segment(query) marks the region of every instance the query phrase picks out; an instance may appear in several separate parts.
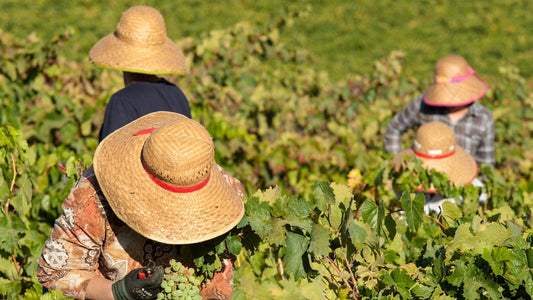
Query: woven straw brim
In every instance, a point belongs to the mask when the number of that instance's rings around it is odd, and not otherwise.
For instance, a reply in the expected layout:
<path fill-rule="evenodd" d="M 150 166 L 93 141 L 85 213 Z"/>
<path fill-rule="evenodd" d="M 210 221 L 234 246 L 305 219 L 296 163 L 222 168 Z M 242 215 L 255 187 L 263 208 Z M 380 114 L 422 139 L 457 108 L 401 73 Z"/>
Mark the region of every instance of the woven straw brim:
<path fill-rule="evenodd" d="M 186 70 L 185 57 L 180 47 L 173 42 L 167 37 L 163 44 L 151 46 L 138 46 L 127 43 L 117 38 L 113 32 L 96 43 L 91 49 L 89 53 L 89 57 L 90 61 L 99 66 L 107 68 L 130 72 L 148 74 L 184 74 Z"/>
<path fill-rule="evenodd" d="M 424 94 L 424 102 L 429 105 L 447 107 L 467 105 L 477 100 L 485 95 L 487 88 L 487 86 L 483 80 L 481 80 L 477 74 L 474 74 L 467 79 L 458 83 L 449 83 L 445 84 L 439 83 L 434 83 L 428 88 Z"/>
<path fill-rule="evenodd" d="M 411 148 L 400 151 L 394 158 L 393 162 L 397 171 L 404 160 L 404 156 L 412 156 L 422 161 L 422 166 L 427 169 L 434 169 L 437 171 L 447 175 L 450 181 L 457 186 L 463 186 L 468 184 L 477 177 L 478 171 L 477 163 L 473 157 L 461 147 L 457 146 L 455 152 L 453 155 L 443 158 L 433 159 L 417 156 Z"/>
<path fill-rule="evenodd" d="M 151 180 L 143 167 L 141 160 L 141 153 L 145 140 L 151 135 L 147 134 L 135 136 L 136 132 L 144 129 L 158 127 L 184 116 L 168 112 L 158 112 L 144 116 L 114 132 L 107 137 L 99 144 L 94 157 L 94 170 L 100 186 L 114 213 L 123 221 L 134 230 L 147 238 L 166 244 L 188 244 L 202 242 L 219 236 L 231 230 L 241 219 L 244 213 L 244 206 L 241 198 L 228 184 L 219 170 L 217 164 L 213 162 L 208 183 L 198 191 L 186 193 L 177 193 L 169 191 L 157 185 Z"/>

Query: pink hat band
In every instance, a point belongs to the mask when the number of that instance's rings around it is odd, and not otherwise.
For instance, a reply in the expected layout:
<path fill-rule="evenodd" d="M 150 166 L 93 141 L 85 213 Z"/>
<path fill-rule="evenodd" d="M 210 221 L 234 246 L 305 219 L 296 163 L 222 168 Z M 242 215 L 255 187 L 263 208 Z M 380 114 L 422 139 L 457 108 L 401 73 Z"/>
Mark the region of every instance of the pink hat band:
<path fill-rule="evenodd" d="M 452 78 L 447 78 L 439 76 L 437 76 L 436 81 L 436 83 L 441 84 L 449 84 L 458 83 L 462 82 L 466 80 L 476 73 L 469 65 L 467 72 L 463 74 L 451 77 Z M 478 77 L 480 80 L 482 79 Z"/>

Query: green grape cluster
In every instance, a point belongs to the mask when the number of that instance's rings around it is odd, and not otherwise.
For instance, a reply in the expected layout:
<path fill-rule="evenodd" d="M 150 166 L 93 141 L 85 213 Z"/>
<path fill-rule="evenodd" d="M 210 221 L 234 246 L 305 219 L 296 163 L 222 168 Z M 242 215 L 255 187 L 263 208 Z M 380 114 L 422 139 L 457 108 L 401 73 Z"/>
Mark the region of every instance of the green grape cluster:
<path fill-rule="evenodd" d="M 200 287 L 204 276 L 195 277 L 195 269 L 190 267 L 185 267 L 179 262 L 173 259 L 168 262 L 170 266 L 165 268 L 165 272 L 163 280 L 161 284 L 162 291 L 157 296 L 157 300 L 175 300 L 200 300 L 203 298 L 199 295 Z"/>

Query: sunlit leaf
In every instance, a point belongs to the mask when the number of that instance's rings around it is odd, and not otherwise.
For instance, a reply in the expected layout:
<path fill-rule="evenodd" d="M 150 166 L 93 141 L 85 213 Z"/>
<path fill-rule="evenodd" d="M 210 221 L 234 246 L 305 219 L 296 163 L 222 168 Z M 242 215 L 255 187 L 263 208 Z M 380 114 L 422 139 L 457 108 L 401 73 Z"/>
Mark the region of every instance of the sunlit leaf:
<path fill-rule="evenodd" d="M 406 220 L 410 227 L 412 227 L 414 231 L 417 231 L 419 227 L 422 222 L 424 211 L 425 198 L 423 193 L 419 193 L 415 195 L 410 193 L 404 193 L 402 195 L 400 201 L 405 212 Z"/>
<path fill-rule="evenodd" d="M 320 257 L 323 255 L 328 255 L 328 250 L 330 247 L 329 230 L 319 225 L 315 225 L 311 234 L 311 238 L 309 244 L 309 251 Z"/>
<path fill-rule="evenodd" d="M 287 235 L 287 248 L 285 254 L 285 270 L 290 274 L 296 279 L 302 278 L 306 275 L 303 263 L 303 259 L 302 256 L 306 253 L 309 242 L 307 238 L 299 234 L 288 232 Z"/>

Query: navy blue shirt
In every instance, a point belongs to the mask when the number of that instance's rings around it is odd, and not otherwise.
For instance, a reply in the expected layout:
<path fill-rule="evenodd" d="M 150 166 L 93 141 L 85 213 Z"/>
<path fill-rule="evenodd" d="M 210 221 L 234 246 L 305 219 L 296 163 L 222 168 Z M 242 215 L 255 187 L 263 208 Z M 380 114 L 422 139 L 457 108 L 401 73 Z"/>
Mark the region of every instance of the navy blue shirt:
<path fill-rule="evenodd" d="M 104 119 L 99 135 L 99 141 L 101 141 L 109 134 L 136 119 L 147 114 L 158 111 L 167 111 L 179 113 L 191 118 L 191 113 L 189 103 L 183 92 L 175 85 L 163 79 L 158 82 L 149 82 L 143 81 L 131 83 L 124 88 L 112 95 L 106 108 Z"/>

